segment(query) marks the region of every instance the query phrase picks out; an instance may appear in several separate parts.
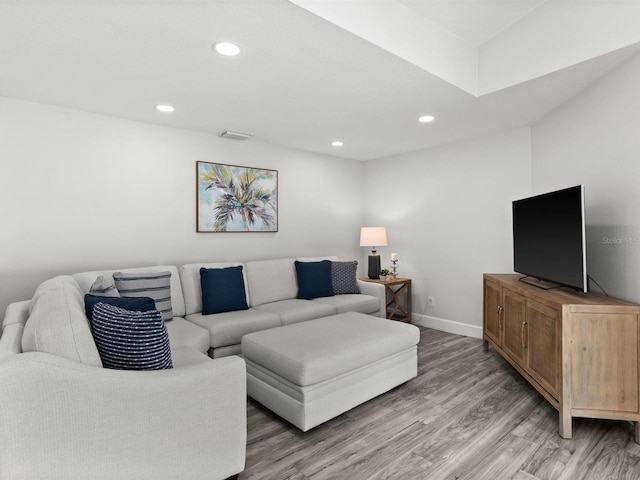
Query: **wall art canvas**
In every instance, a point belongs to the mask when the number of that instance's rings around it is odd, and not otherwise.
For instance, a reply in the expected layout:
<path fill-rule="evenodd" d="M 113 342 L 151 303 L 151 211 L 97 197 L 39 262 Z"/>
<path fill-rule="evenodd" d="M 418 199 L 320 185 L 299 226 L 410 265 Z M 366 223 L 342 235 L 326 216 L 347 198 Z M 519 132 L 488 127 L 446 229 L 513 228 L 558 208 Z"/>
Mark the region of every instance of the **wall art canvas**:
<path fill-rule="evenodd" d="M 197 181 L 197 232 L 278 232 L 278 170 L 273 170 L 197 161 L 196 165 Z"/>

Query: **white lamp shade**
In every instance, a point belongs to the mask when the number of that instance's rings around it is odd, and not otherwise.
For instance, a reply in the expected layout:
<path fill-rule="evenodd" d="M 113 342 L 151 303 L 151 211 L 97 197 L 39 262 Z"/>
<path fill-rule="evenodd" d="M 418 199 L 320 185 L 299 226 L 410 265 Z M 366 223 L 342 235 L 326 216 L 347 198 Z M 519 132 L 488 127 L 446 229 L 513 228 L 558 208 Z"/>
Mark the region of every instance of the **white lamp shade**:
<path fill-rule="evenodd" d="M 360 246 L 386 246 L 387 242 L 386 227 L 361 227 Z"/>

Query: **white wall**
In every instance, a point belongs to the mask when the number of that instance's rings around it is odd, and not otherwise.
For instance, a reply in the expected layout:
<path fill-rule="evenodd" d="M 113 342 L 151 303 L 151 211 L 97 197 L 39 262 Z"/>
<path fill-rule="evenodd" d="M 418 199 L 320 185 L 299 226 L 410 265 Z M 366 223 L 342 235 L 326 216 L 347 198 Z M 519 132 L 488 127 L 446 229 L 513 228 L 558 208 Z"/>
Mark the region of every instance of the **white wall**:
<path fill-rule="evenodd" d="M 585 184 L 585 205 L 587 225 L 587 272 L 612 296 L 640 303 L 640 90 L 637 83 L 640 78 L 640 55 L 620 67 L 545 118 L 532 128 L 532 184 L 535 194 L 578 184 Z M 598 292 L 597 286 L 591 284 L 590 288 Z"/>
<path fill-rule="evenodd" d="M 530 149 L 530 132 L 527 127 L 476 140 L 387 158 L 366 163 L 366 224 L 386 226 L 389 246 L 380 249 L 383 266 L 389 265 L 390 252 L 398 252 L 400 276 L 412 277 L 414 320 L 425 325 L 456 333 L 480 337 L 482 321 L 482 274 L 486 272 L 500 273 L 511 272 L 513 267 L 512 253 L 511 200 L 529 195 L 531 182 Z M 426 308 L 427 296 L 435 296 L 435 308 Z"/>
<path fill-rule="evenodd" d="M 361 225 L 382 225 L 388 228 L 389 246 L 380 249 L 385 267 L 392 251 L 400 255 L 400 274 L 413 278 L 415 321 L 453 332 L 478 336 L 481 324 L 481 273 L 512 271 L 510 203 L 513 199 L 581 183 L 586 187 L 588 271 L 612 296 L 640 303 L 640 136 L 637 129 L 640 116 L 640 56 L 627 63 L 529 129 L 520 129 L 481 139 L 363 163 L 278 148 L 257 141 L 233 142 L 208 134 L 151 125 L 0 97 L 0 315 L 10 302 L 30 297 L 39 282 L 54 275 L 91 269 L 165 263 L 178 264 L 194 261 L 332 254 L 362 260 L 361 274 L 366 270 L 366 250 L 357 246 Z M 278 233 L 195 234 L 195 160 L 279 169 L 280 204 Z M 428 295 L 436 297 L 436 308 L 425 308 Z"/>
<path fill-rule="evenodd" d="M 0 97 L 0 317 L 9 302 L 30 298 L 37 284 L 53 275 L 93 269 L 209 261 L 334 254 L 346 259 L 362 256 L 358 241 L 363 214 L 362 190 L 364 165 L 360 162 L 277 148 L 254 140 L 243 142 L 221 139 L 214 135 L 147 124 Z M 195 233 L 195 164 L 196 160 L 279 169 L 279 233 Z"/>

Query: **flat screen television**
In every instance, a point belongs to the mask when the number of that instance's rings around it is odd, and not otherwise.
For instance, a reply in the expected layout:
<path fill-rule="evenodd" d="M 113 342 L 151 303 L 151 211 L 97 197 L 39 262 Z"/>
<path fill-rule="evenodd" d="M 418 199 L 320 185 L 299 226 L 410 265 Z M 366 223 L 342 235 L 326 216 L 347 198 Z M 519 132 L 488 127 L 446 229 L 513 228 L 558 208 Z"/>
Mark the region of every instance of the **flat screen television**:
<path fill-rule="evenodd" d="M 580 185 L 569 188 L 514 201 L 512 205 L 513 229 L 514 271 L 530 277 L 571 287 L 587 293 L 584 197 L 584 187 Z"/>

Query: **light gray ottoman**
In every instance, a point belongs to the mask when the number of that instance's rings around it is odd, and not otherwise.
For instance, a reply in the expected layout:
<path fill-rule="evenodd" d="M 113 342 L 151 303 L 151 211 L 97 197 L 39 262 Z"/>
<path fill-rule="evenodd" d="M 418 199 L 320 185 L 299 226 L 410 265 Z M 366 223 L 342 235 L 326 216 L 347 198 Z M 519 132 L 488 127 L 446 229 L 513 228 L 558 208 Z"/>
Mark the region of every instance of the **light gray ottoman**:
<path fill-rule="evenodd" d="M 420 333 L 416 326 L 354 312 L 350 312 L 243 335 L 241 346 L 247 369 L 247 394 L 303 431 L 308 430 L 342 413 L 403 383 L 417 375 L 417 345 Z"/>

